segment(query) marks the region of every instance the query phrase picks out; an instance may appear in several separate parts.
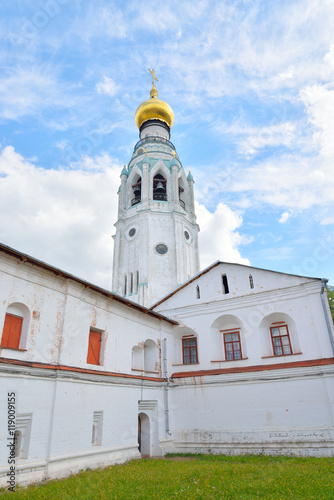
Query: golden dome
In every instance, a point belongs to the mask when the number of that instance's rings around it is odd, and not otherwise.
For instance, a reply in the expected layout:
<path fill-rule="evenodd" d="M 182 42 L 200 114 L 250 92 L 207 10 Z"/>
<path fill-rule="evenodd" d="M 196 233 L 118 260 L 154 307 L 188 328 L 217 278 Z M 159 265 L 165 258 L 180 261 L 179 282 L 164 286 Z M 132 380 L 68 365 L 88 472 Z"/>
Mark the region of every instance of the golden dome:
<path fill-rule="evenodd" d="M 151 119 L 156 119 L 160 120 L 164 122 L 171 128 L 174 120 L 174 114 L 171 107 L 165 102 L 157 98 L 158 94 L 157 90 L 154 84 L 153 85 L 149 99 L 141 103 L 138 107 L 135 114 L 135 121 L 139 130 L 143 123 Z"/>

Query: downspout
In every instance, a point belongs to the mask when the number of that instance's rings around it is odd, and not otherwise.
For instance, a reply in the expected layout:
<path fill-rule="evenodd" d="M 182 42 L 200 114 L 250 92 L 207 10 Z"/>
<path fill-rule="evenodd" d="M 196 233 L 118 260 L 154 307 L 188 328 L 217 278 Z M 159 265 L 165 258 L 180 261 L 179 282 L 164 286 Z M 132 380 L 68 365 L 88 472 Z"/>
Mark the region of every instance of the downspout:
<path fill-rule="evenodd" d="M 169 404 L 168 397 L 169 379 L 167 371 L 167 340 L 165 337 L 163 340 L 163 377 L 167 379 L 167 381 L 164 387 L 165 405 L 165 431 L 168 436 L 172 435 L 169 428 Z"/>
<path fill-rule="evenodd" d="M 320 295 L 324 313 L 325 318 L 329 336 L 332 348 L 333 353 L 334 355 L 334 341 L 332 328 L 331 323 L 326 306 L 325 302 L 324 293 L 325 287 L 328 280 L 323 278 L 322 280 L 321 278 L 321 290 Z"/>

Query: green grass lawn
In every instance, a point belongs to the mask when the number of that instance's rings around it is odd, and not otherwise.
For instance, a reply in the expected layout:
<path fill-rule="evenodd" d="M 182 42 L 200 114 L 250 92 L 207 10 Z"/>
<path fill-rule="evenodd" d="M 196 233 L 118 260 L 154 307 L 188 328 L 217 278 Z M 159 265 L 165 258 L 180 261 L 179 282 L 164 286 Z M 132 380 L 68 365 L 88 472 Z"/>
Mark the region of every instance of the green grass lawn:
<path fill-rule="evenodd" d="M 184 499 L 280 499 L 309 500 L 334 499 L 334 458 L 312 458 L 245 456 L 232 457 L 207 455 L 193 456 L 172 456 L 168 459 L 143 459 L 92 471 L 88 470 L 66 479 L 53 481 L 41 485 L 31 486 L 26 489 L 17 489 L 16 494 L 2 490 L 1 499 L 9 498 L 61 500 L 80 499 Z"/>

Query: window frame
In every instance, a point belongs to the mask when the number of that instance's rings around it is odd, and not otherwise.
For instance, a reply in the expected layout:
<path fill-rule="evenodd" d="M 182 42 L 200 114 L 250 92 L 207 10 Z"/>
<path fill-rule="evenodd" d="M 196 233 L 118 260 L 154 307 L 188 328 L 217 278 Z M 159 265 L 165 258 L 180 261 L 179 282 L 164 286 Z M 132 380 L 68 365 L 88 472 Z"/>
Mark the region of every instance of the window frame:
<path fill-rule="evenodd" d="M 22 337 L 24 317 L 20 316 L 6 312 L 4 322 L 2 334 L 0 347 L 9 349 L 20 350 L 20 346 Z M 18 341 L 16 338 L 14 343 L 14 335 L 18 335 L 13 333 L 13 327 L 6 325 L 6 322 L 10 320 L 12 324 L 13 319 L 11 318 L 15 318 L 15 320 L 19 320 L 20 326 L 20 331 L 18 337 Z M 5 329 L 8 327 L 9 331 L 6 335 L 6 340 L 5 337 Z"/>
<path fill-rule="evenodd" d="M 101 364 L 101 359 L 102 351 L 101 347 L 103 340 L 103 332 L 90 328 L 89 332 L 88 341 L 87 357 L 86 362 L 88 364 L 96 366 L 100 366 Z M 91 359 L 90 355 L 95 357 L 95 354 L 92 345 L 91 338 L 93 338 L 93 336 L 99 336 L 99 347 L 98 358 L 98 362 L 92 362 Z"/>
<path fill-rule="evenodd" d="M 242 360 L 243 358 L 242 350 L 241 337 L 240 332 L 241 334 L 241 329 L 239 328 L 233 328 L 235 329 L 225 330 L 221 330 L 219 331 L 223 333 L 223 340 L 225 356 L 225 360 L 228 361 L 235 361 Z M 234 342 L 238 342 L 239 344 L 240 350 L 240 358 L 236 358 L 235 355 L 234 345 L 233 347 Z M 230 340 L 232 341 L 226 341 L 225 335 L 230 335 L 234 334 L 237 334 L 238 336 L 238 340 L 236 341 Z M 232 351 L 228 351 L 232 353 L 233 357 L 232 359 L 228 359 L 227 354 L 227 347 L 226 349 L 227 344 L 232 344 Z"/>
<path fill-rule="evenodd" d="M 190 365 L 197 364 L 199 363 L 198 358 L 198 354 L 197 337 L 193 335 L 189 335 L 191 336 L 186 336 L 182 337 L 182 359 L 183 365 Z M 191 349 L 194 348 L 195 346 L 196 352 L 196 361 L 194 362 L 191 361 L 192 357 L 191 356 Z M 192 346 L 185 346 L 185 341 L 190 341 L 188 340 L 194 340 L 196 345 Z M 185 351 L 189 351 L 189 363 L 186 363 L 185 360 L 186 356 L 185 355 Z"/>
<path fill-rule="evenodd" d="M 270 329 L 270 333 L 273 352 L 273 354 L 275 357 L 292 355 L 293 353 L 290 334 L 288 326 L 289 325 L 285 322 L 276 322 L 271 324 Z M 282 335 L 274 336 L 272 330 L 276 328 L 281 328 L 283 327 L 287 328 L 286 329 L 286 335 Z M 285 344 L 285 345 L 289 345 L 290 351 L 289 353 L 284 353 L 284 351 L 282 341 L 282 337 L 287 337 L 289 342 L 289 344 Z M 276 354 L 275 349 L 275 347 L 280 347 L 282 352 L 282 354 Z M 275 346 L 274 343 L 274 338 L 280 340 L 280 346 Z"/>

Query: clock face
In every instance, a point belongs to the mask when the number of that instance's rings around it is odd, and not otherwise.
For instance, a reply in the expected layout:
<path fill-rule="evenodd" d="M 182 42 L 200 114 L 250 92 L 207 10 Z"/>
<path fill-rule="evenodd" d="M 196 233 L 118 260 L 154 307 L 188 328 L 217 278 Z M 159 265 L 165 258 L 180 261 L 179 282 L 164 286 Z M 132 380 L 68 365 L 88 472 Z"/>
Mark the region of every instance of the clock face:
<path fill-rule="evenodd" d="M 135 228 L 131 228 L 129 231 L 129 236 L 132 237 L 136 234 L 136 230 Z"/>
<path fill-rule="evenodd" d="M 155 250 L 158 254 L 163 255 L 161 254 L 166 254 L 168 250 L 168 247 L 164 244 L 158 244 L 157 246 L 156 244 Z"/>
<path fill-rule="evenodd" d="M 185 235 L 186 240 L 189 240 L 190 236 L 188 231 L 185 230 L 184 233 L 184 237 Z"/>

